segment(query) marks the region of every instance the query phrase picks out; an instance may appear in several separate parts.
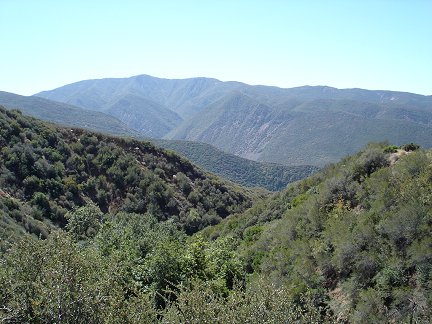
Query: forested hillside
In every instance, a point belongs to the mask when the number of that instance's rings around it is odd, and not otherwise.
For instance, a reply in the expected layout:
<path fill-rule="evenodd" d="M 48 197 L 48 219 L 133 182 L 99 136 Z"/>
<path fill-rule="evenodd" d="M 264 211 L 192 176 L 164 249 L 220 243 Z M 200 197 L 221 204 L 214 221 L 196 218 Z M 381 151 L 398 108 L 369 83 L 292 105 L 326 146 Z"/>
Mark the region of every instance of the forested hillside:
<path fill-rule="evenodd" d="M 278 290 L 276 294 L 266 294 L 277 287 L 271 282 L 263 281 L 259 293 L 253 288 L 245 290 L 245 277 L 242 262 L 235 251 L 236 242 L 228 238 L 209 242 L 198 236 L 188 236 L 201 228 L 218 222 L 231 213 L 244 211 L 253 201 L 252 193 L 221 181 L 204 173 L 177 155 L 158 149 L 149 143 L 117 138 L 75 129 L 56 127 L 22 115 L 19 111 L 0 108 L 0 143 L 1 147 L 0 210 L 1 231 L 0 268 L 0 320 L 13 323 L 32 322 L 62 322 L 66 323 L 97 322 L 115 323 L 158 322 L 175 323 L 212 321 L 245 323 L 252 317 L 272 322 L 289 318 L 296 319 L 319 318 L 319 313 L 309 304 L 301 307 L 286 299 L 286 291 Z"/>
<path fill-rule="evenodd" d="M 44 238 L 55 228 L 63 228 L 68 223 L 69 213 L 77 208 L 85 206 L 102 214 L 124 211 L 142 214 L 150 213 L 160 221 L 169 219 L 189 233 L 195 232 L 205 226 L 216 223 L 233 212 L 238 212 L 250 205 L 251 199 L 247 192 L 233 185 L 225 183 L 198 169 L 186 160 L 174 154 L 158 148 L 147 142 L 109 137 L 81 130 L 55 127 L 22 115 L 17 111 L 10 111 L 0 108 L 0 190 L 1 230 L 2 243 L 8 237 L 23 231 L 33 233 Z"/>
<path fill-rule="evenodd" d="M 262 187 L 272 191 L 276 191 L 284 189 L 288 184 L 304 178 L 318 171 L 317 167 L 307 165 L 289 166 L 255 161 L 241 158 L 232 154 L 226 153 L 206 143 L 172 140 L 150 140 L 158 146 L 175 151 L 193 162 L 217 175 L 247 187 Z"/>

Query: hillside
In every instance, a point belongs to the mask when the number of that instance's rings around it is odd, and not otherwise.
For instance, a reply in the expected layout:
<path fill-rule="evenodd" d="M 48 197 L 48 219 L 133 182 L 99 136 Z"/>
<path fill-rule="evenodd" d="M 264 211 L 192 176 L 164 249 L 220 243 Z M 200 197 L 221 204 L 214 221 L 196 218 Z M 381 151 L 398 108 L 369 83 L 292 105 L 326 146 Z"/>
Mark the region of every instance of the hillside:
<path fill-rule="evenodd" d="M 173 153 L 158 148 L 147 142 L 111 137 L 78 129 L 56 127 L 23 115 L 17 111 L 10 111 L 0 108 L 0 215 L 2 243 L 24 231 L 45 237 L 56 228 L 63 228 L 68 222 L 68 213 L 80 207 L 88 207 L 102 214 L 115 214 L 120 211 L 142 214 L 149 213 L 159 221 L 170 220 L 188 233 L 192 233 L 210 224 L 215 224 L 228 215 L 245 209 L 251 202 L 250 193 L 240 188 L 222 181 L 198 169 L 189 162 Z"/>
<path fill-rule="evenodd" d="M 432 147 L 432 97 L 402 92 L 356 89 L 339 89 L 322 86 L 307 86 L 287 89 L 264 86 L 253 86 L 238 82 L 223 82 L 215 79 L 197 78 L 178 80 L 162 79 L 144 75 L 128 78 L 116 79 L 86 80 L 36 94 L 42 97 L 79 106 L 88 109 L 106 112 L 120 118 L 130 126 L 143 131 L 151 125 L 156 130 L 145 135 L 170 139 L 205 142 L 230 153 L 249 159 L 288 165 L 307 165 L 323 166 L 355 152 L 371 141 L 388 141 L 399 145 L 413 140 L 425 147 Z M 116 102 L 115 107 L 107 111 L 107 107 Z M 128 104 L 132 108 L 126 112 Z M 132 101 L 140 104 L 130 105 Z"/>
<path fill-rule="evenodd" d="M 430 123 L 432 115 L 432 103 L 429 109 L 409 109 L 394 105 L 338 100 L 316 100 L 277 109 L 261 103 L 244 94 L 237 92 L 215 103 L 203 112 L 187 121 L 167 135 L 168 138 L 210 143 L 224 150 L 249 159 L 292 165 L 311 164 L 321 166 L 353 153 L 372 140 L 387 140 L 399 145 L 412 140 L 426 147 L 432 147 L 432 127 Z"/>
<path fill-rule="evenodd" d="M 76 106 L 32 96 L 21 96 L 16 94 L 0 91 L 0 104 L 9 109 L 18 108 L 25 114 L 38 118 L 63 125 L 82 128 L 115 135 L 138 136 L 142 136 L 135 130 L 130 128 L 118 119 L 103 113 L 83 109 Z"/>
<path fill-rule="evenodd" d="M 276 191 L 284 189 L 289 183 L 297 181 L 310 175 L 319 170 L 316 167 L 304 165 L 296 166 L 287 166 L 269 163 L 258 162 L 241 158 L 232 154 L 226 153 L 206 143 L 171 140 L 151 140 L 155 145 L 172 150 L 184 156 L 199 166 L 217 175 L 247 187 L 262 187 L 272 191 Z"/>
<path fill-rule="evenodd" d="M 166 221 L 161 216 L 172 205 L 168 200 L 142 214 L 125 207 L 114 214 L 103 216 L 95 205 L 101 202 L 68 211 L 64 231 L 52 231 L 44 241 L 31 236 L 16 238 L 4 253 L 0 252 L 0 320 L 15 322 L 53 322 L 60 317 L 66 324 L 86 321 L 108 323 L 203 323 L 207 322 L 240 323 L 428 323 L 431 317 L 432 295 L 431 212 L 432 208 L 432 154 L 411 144 L 399 148 L 382 144 L 370 144 L 363 150 L 267 198 L 255 199 L 252 208 L 229 215 L 218 223 L 188 237 L 180 228 L 186 228 L 175 216 Z M 179 167 L 195 186 L 200 183 L 194 170 L 187 162 L 145 143 L 102 137 L 100 150 L 93 163 L 111 160 L 103 148 L 107 143 L 112 153 L 118 146 L 131 149 L 132 159 L 149 156 L 148 172 L 157 174 L 159 189 L 152 194 L 160 193 L 164 184 L 174 191 L 174 198 L 186 201 L 169 180 Z M 83 133 L 76 137 L 19 115 L 1 110 L 10 126 L 2 135 L 11 133 L 16 153 L 25 134 L 33 134 L 30 144 L 43 141 L 37 130 L 43 130 L 44 138 L 52 130 L 59 135 L 59 144 L 73 137 L 75 146 L 81 143 L 83 151 L 99 148 L 88 140 L 98 135 Z M 28 188 L 27 180 L 20 188 L 2 187 L 2 230 L 29 218 L 25 206 L 19 191 Z M 37 192 L 31 202 L 45 224 L 51 214 L 42 198 L 43 192 Z M 201 193 L 203 200 L 215 197 L 223 184 L 209 181 Z M 221 196 L 235 198 L 234 207 L 242 200 L 241 191 L 235 194 L 226 187 L 227 191 Z M 17 182 L 2 165 L 2 181 Z M 64 196 L 71 205 L 76 203 L 72 192 Z M 13 156 L 5 145 L 2 151 L 3 157 Z M 197 219 L 196 211 L 189 211 L 189 221 Z M 21 125 L 27 131 L 18 136 L 17 128 Z M 51 157 L 45 149 L 43 160 L 51 161 Z M 159 170 L 150 166 L 149 161 L 157 162 Z M 107 171 L 106 180 L 109 184 L 112 171 Z M 219 186 L 213 191 L 211 184 Z"/>
<path fill-rule="evenodd" d="M 129 95 L 125 95 L 120 99 L 109 103 L 103 111 L 106 114 L 116 117 L 130 127 L 138 131 L 143 135 L 147 137 L 158 138 L 163 136 L 178 125 L 183 120 L 177 114 L 167 109 L 160 105 L 137 96 Z"/>
<path fill-rule="evenodd" d="M 239 217 L 229 217 L 218 225 L 205 229 L 204 233 L 210 238 L 233 237 L 238 241 L 237 251 L 245 262 L 245 270 L 253 276 L 264 276 L 286 286 L 294 299 L 299 298 L 298 294 L 308 292 L 322 309 L 334 316 L 333 321 L 354 323 L 409 322 L 427 323 L 430 319 L 432 302 L 432 277 L 431 220 L 432 200 L 431 171 L 432 155 L 431 151 L 411 151 L 416 146 L 407 146 L 405 150 L 397 150 L 374 144 L 367 147 L 361 152 L 325 169 L 309 178 L 292 185 L 286 190 L 254 206 Z"/>

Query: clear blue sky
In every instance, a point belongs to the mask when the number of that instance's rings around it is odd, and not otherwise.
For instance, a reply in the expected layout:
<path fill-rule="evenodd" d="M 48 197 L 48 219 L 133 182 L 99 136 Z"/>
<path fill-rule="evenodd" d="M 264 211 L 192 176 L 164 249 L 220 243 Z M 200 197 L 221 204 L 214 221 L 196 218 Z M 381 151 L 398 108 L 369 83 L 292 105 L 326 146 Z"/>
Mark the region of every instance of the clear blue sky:
<path fill-rule="evenodd" d="M 405 91 L 432 95 L 432 0 L 346 0 L 342 1 L 320 0 L 260 0 L 154 0 L 150 1 L 104 0 L 0 0 L 0 90 L 27 95 L 81 80 L 108 77 L 125 77 L 142 74 L 168 78 L 181 78 L 203 76 L 249 83 L 289 87 L 305 85 L 326 85 L 341 88 L 354 87 Z"/>

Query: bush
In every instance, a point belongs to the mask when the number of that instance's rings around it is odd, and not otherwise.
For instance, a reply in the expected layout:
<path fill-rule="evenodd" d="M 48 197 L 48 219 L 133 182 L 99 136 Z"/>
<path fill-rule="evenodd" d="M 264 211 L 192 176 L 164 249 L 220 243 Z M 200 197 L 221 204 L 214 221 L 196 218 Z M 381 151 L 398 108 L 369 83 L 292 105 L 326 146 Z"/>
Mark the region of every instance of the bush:
<path fill-rule="evenodd" d="M 371 175 L 372 173 L 381 168 L 389 165 L 389 162 L 386 157 L 382 150 L 378 148 L 368 147 L 360 156 L 357 161 L 353 169 L 353 179 L 360 182 L 365 178 Z"/>
<path fill-rule="evenodd" d="M 401 149 L 402 149 L 408 152 L 409 151 L 414 151 L 419 149 L 420 147 L 420 145 L 413 143 L 408 143 L 410 144 L 406 144 L 401 147 Z"/>
<path fill-rule="evenodd" d="M 398 152 L 396 151 L 400 148 L 399 147 L 394 145 L 390 145 L 390 146 L 385 147 L 383 151 L 385 152 L 383 153 L 393 153 Z"/>

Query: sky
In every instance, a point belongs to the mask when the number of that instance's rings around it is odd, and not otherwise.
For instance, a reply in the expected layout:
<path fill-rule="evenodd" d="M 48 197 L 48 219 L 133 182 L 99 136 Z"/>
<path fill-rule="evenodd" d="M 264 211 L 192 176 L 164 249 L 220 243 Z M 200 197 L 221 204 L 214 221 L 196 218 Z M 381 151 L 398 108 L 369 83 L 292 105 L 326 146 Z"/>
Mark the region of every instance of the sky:
<path fill-rule="evenodd" d="M 404 91 L 432 96 L 432 0 L 346 0 L 342 1 L 322 0 L 151 0 L 0 0 L 0 90 L 25 95 L 29 95 L 81 80 L 111 77 L 127 77 L 143 74 L 164 78 L 211 77 L 225 81 L 239 81 L 251 84 L 273 85 L 286 88 L 307 85 L 325 85 L 340 88 L 359 88 Z"/>

